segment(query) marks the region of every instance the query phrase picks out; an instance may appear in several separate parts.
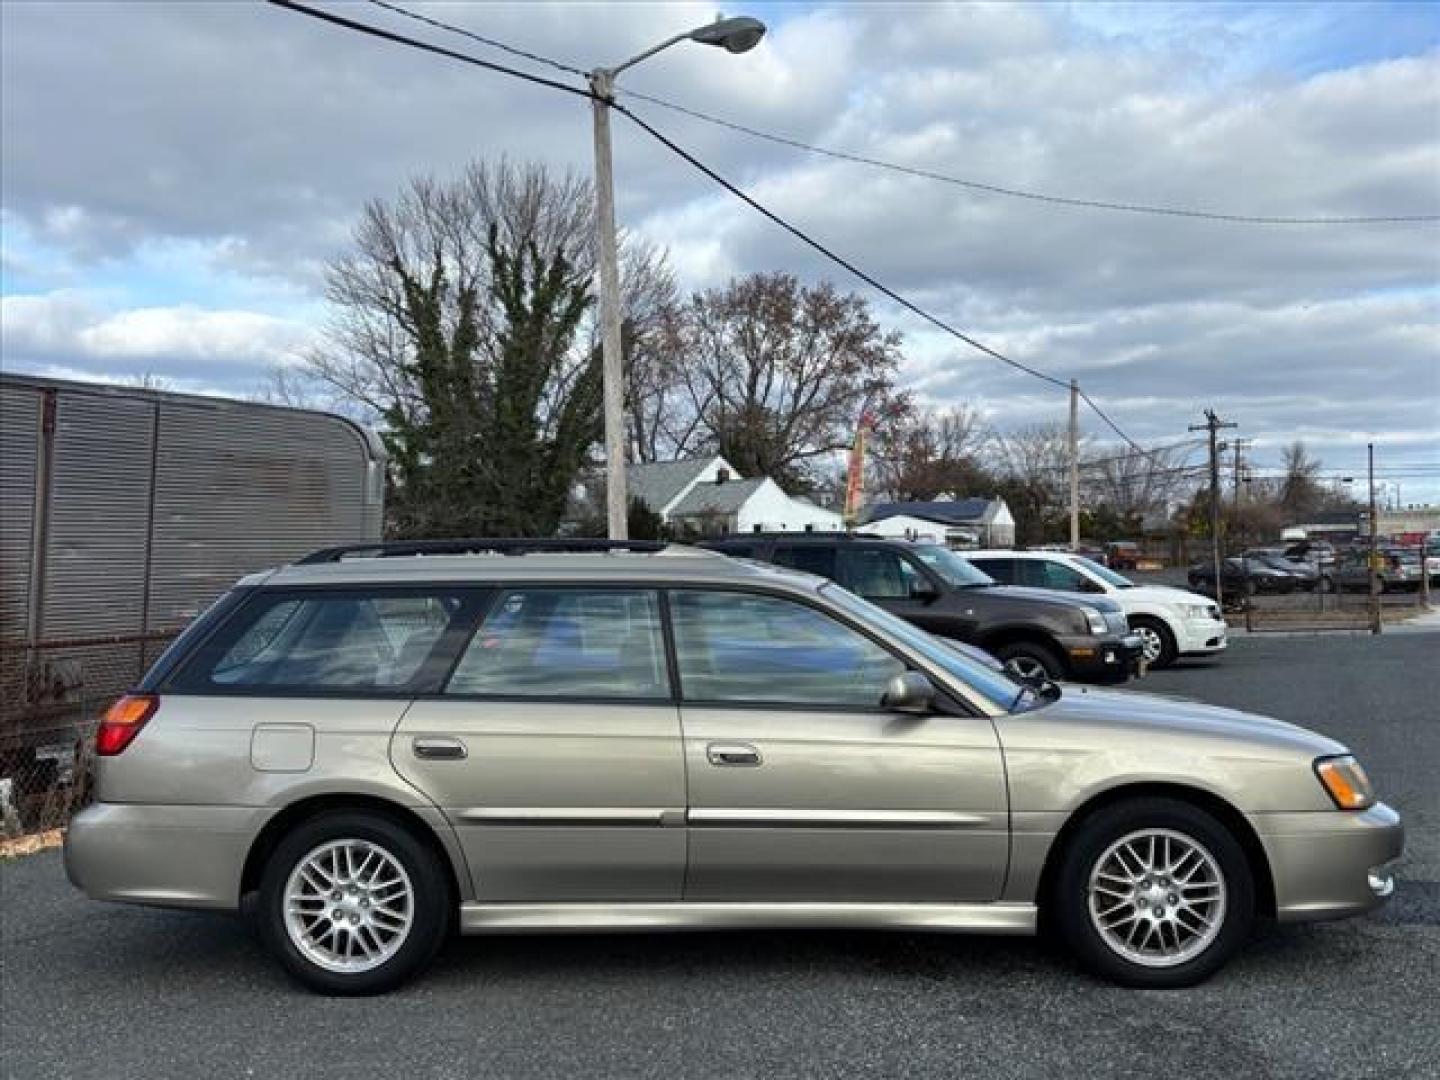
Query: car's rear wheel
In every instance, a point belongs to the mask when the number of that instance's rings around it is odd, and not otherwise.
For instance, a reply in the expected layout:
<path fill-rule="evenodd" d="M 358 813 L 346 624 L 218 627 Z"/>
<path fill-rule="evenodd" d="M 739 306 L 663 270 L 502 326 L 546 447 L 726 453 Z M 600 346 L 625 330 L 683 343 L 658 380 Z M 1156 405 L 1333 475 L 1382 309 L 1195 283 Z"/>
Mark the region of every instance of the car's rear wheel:
<path fill-rule="evenodd" d="M 1051 648 L 1038 642 L 1019 641 L 1005 644 L 994 649 L 993 654 L 1003 665 L 1006 671 L 1014 678 L 1030 684 L 1039 684 L 1047 681 L 1057 681 L 1064 678 L 1065 672 L 1061 660 Z"/>
<path fill-rule="evenodd" d="M 374 994 L 390 990 L 422 970 L 433 958 L 448 930 L 450 902 L 448 880 L 436 854 L 408 828 L 385 816 L 359 811 L 339 811 L 308 819 L 283 838 L 268 860 L 261 880 L 258 914 L 262 936 L 290 974 L 305 986 L 323 993 L 342 995 Z"/>
<path fill-rule="evenodd" d="M 1212 815 L 1184 801 L 1147 797 L 1116 804 L 1098 811 L 1081 825 L 1062 854 L 1050 902 L 1056 929 L 1084 966 L 1098 975 L 1126 986 L 1153 988 L 1183 987 L 1199 983 L 1218 970 L 1247 937 L 1253 920 L 1254 882 L 1245 853 L 1231 832 Z"/>
<path fill-rule="evenodd" d="M 1161 620 L 1147 616 L 1138 616 L 1130 619 L 1131 628 L 1141 639 L 1144 659 L 1148 667 L 1157 669 L 1171 666 L 1178 657 L 1178 649 L 1174 636 L 1167 625 Z"/>

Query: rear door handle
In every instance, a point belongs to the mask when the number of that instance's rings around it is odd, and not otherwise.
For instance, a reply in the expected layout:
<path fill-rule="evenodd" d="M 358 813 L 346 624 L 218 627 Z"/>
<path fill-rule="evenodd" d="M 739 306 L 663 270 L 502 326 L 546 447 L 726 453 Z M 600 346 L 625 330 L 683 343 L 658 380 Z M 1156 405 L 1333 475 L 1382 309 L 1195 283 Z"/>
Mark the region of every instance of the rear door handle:
<path fill-rule="evenodd" d="M 411 744 L 415 757 L 430 760 L 461 760 L 467 758 L 467 749 L 461 739 L 430 737 L 428 738 L 415 738 Z"/>
<path fill-rule="evenodd" d="M 750 767 L 759 766 L 762 762 L 761 754 L 754 745 L 743 743 L 709 743 L 706 748 L 707 759 L 712 766 L 723 767 Z"/>

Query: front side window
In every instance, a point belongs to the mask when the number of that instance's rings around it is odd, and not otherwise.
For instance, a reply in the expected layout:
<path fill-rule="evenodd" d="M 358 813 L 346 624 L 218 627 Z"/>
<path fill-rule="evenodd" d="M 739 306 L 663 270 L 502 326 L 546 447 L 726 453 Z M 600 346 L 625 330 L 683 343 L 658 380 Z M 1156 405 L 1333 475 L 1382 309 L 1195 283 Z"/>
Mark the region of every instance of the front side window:
<path fill-rule="evenodd" d="M 846 547 L 839 552 L 837 580 L 842 586 L 858 595 L 872 599 L 908 599 L 918 590 L 924 590 L 928 585 L 917 569 L 893 550 L 869 547 Z"/>
<path fill-rule="evenodd" d="M 501 594 L 469 644 L 446 688 L 448 694 L 619 699 L 665 699 L 670 697 L 656 593 L 637 590 L 519 589 Z"/>
<path fill-rule="evenodd" d="M 687 591 L 672 592 L 671 612 L 682 692 L 686 700 L 710 702 L 772 702 L 812 706 L 878 707 L 890 679 L 906 670 L 903 663 L 867 637 L 815 609 L 787 599 L 743 593 Z"/>
<path fill-rule="evenodd" d="M 347 591 L 260 595 L 247 606 L 214 642 L 204 647 L 179 678 L 184 689 L 261 688 L 344 691 L 403 689 L 417 678 L 445 632 L 466 606 L 460 593 L 368 593 Z"/>

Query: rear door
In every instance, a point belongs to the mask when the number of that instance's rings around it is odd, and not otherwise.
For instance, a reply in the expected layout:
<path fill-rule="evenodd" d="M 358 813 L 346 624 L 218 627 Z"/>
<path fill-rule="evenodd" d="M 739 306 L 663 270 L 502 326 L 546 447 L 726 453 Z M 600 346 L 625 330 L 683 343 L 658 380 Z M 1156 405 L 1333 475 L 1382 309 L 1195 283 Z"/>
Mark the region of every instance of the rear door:
<path fill-rule="evenodd" d="M 499 590 L 441 693 L 416 700 L 395 733 L 390 752 L 396 768 L 436 802 L 454 825 L 468 859 L 477 897 L 488 902 L 680 899 L 685 860 L 685 778 L 678 716 L 665 659 L 658 595 L 654 590 L 573 586 L 514 586 Z"/>
<path fill-rule="evenodd" d="M 736 591 L 685 589 L 669 593 L 674 644 L 683 695 L 682 708 L 689 786 L 689 863 L 684 897 L 698 901 L 990 901 L 1000 894 L 1008 853 L 1008 808 L 998 739 L 988 718 L 950 715 L 914 716 L 887 711 L 879 702 L 889 679 L 907 668 L 903 659 L 851 625 L 796 599 Z"/>

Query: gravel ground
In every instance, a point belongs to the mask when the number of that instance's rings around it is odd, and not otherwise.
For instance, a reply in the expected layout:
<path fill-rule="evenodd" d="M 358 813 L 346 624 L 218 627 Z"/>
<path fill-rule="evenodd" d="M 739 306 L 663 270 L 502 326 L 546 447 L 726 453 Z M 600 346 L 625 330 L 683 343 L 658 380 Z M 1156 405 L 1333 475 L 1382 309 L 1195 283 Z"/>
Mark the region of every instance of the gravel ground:
<path fill-rule="evenodd" d="M 1210 983 L 1188 992 L 1136 992 L 1098 985 L 1035 941 L 898 934 L 760 934 L 469 939 L 454 944 L 431 973 L 402 992 L 375 1000 L 327 1000 L 296 990 L 263 955 L 245 924 L 233 918 L 95 904 L 69 888 L 53 851 L 0 865 L 0 1068 L 5 1078 L 458 1077 L 966 1076 L 971 1077 L 1440 1077 L 1440 783 L 1440 685 L 1435 634 L 1241 639 L 1224 659 L 1153 674 L 1141 688 L 1273 713 L 1337 736 L 1359 752 L 1385 797 L 1405 814 L 1410 837 L 1397 895 L 1377 916 L 1343 923 L 1271 929 Z"/>

